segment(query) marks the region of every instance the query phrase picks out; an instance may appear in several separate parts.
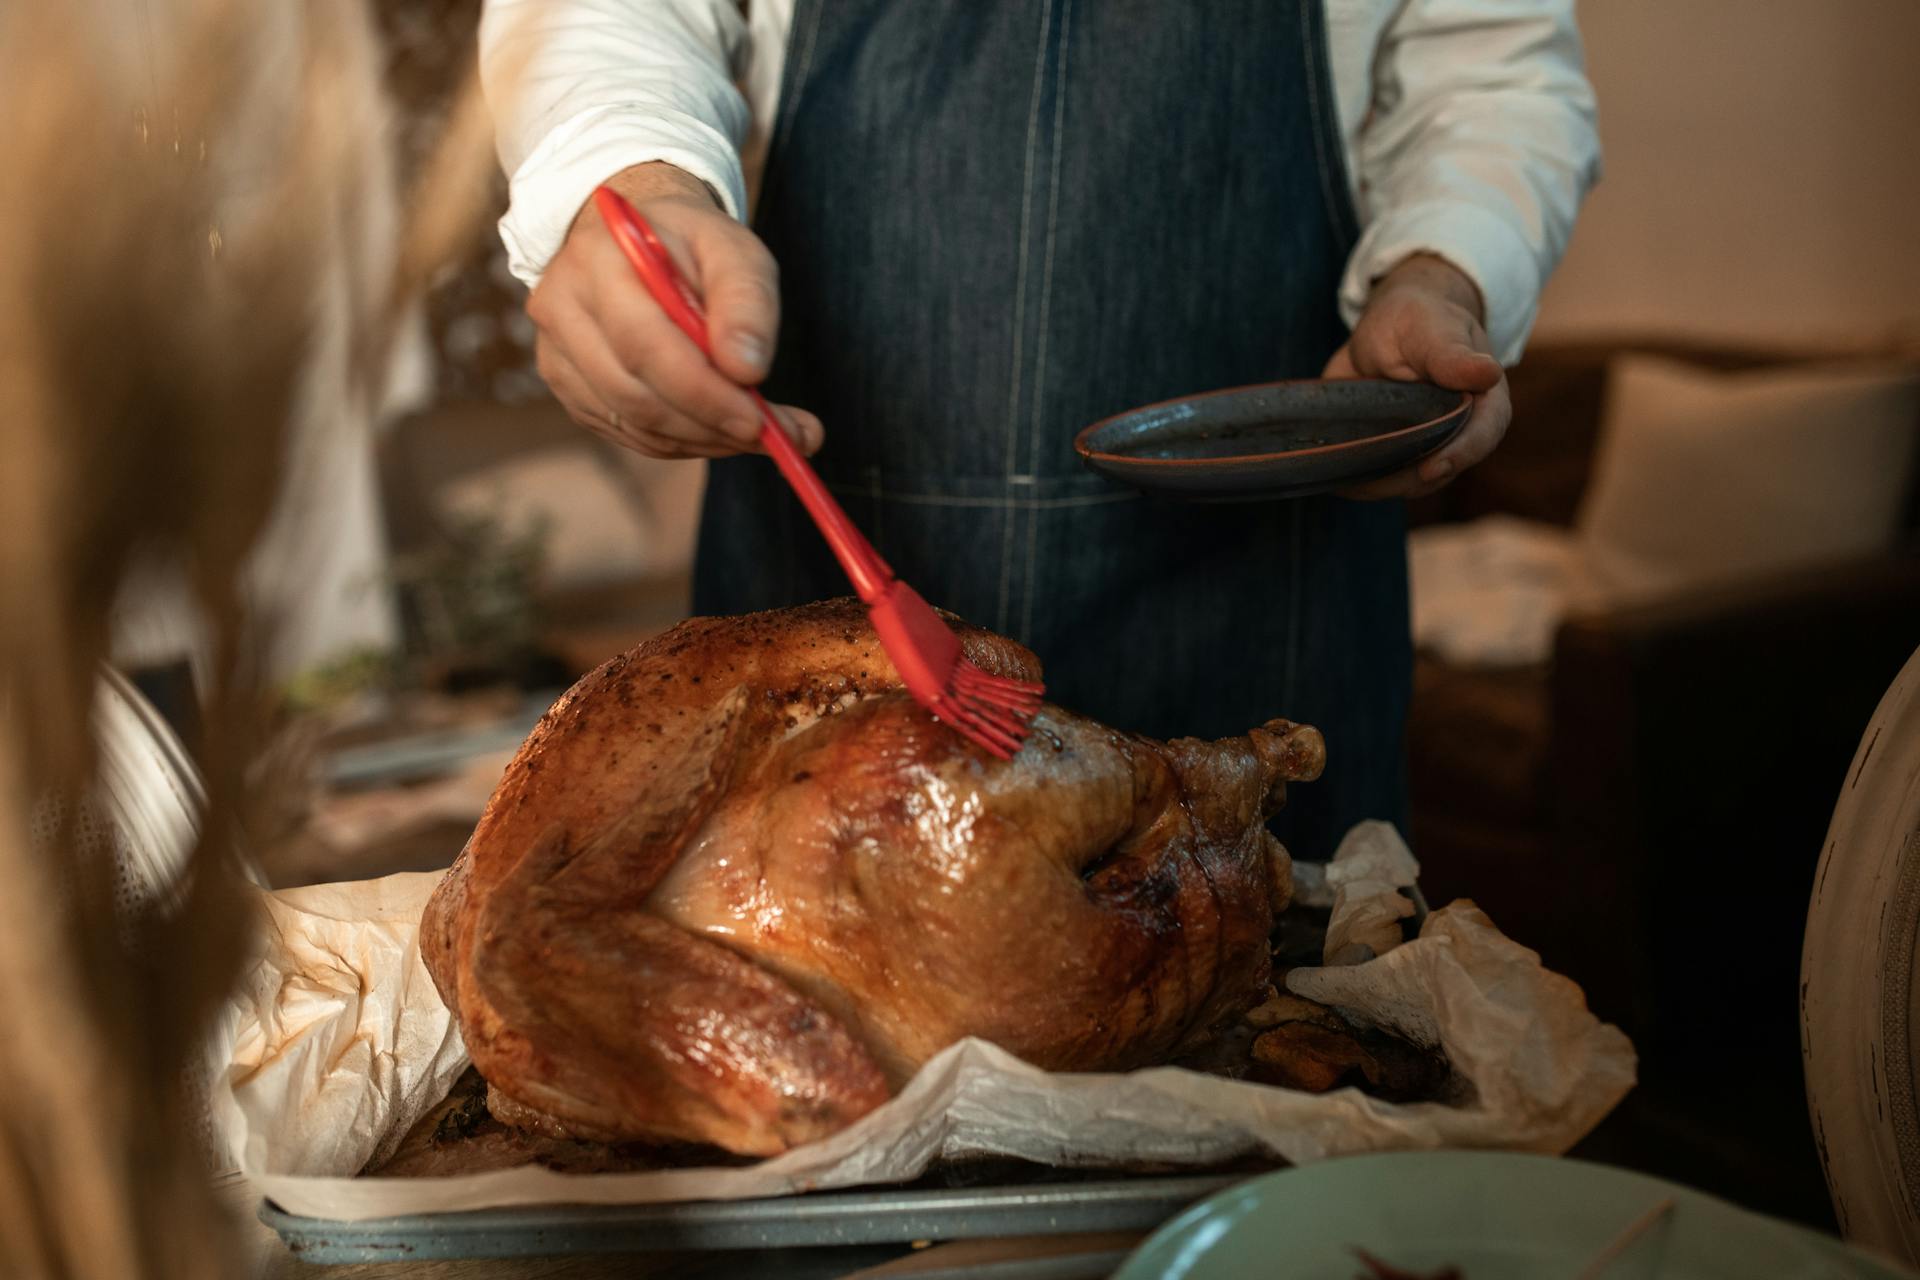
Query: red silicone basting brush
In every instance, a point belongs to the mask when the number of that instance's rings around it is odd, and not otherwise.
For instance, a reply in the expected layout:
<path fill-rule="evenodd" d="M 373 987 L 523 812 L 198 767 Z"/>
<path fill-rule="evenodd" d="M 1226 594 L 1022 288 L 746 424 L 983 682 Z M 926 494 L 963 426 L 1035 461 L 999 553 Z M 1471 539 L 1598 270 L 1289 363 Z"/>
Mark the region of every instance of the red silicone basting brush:
<path fill-rule="evenodd" d="M 938 717 L 996 756 L 1009 759 L 1024 741 L 1041 700 L 1043 686 L 992 675 L 965 658 L 958 637 L 916 591 L 898 578 L 851 521 L 801 455 L 759 391 L 747 387 L 762 416 L 761 442 L 828 542 L 869 613 L 882 644 L 912 696 Z M 644 218 L 619 194 L 602 185 L 594 194 L 595 206 L 652 297 L 710 359 L 711 353 L 703 307 Z"/>

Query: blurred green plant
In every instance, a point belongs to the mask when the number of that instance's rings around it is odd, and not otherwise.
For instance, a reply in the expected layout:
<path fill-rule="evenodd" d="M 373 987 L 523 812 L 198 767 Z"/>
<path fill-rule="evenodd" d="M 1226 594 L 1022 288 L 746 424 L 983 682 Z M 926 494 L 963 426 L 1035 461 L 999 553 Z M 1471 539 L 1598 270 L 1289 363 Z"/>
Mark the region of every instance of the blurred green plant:
<path fill-rule="evenodd" d="M 539 620 L 535 594 L 546 562 L 551 527 L 543 515 L 513 525 L 497 511 L 454 514 L 441 522 L 442 537 L 430 547 L 396 559 L 392 574 L 406 627 L 406 658 L 411 684 L 439 683 L 456 671 L 509 678 L 537 657 Z"/>
<path fill-rule="evenodd" d="M 295 715 L 334 711 L 365 695 L 401 694 L 417 690 L 516 682 L 538 667 L 541 660 L 536 592 L 547 557 L 551 522 L 540 516 L 515 524 L 496 511 L 458 514 L 441 522 L 434 545 L 395 558 L 384 585 L 394 593 L 404 622 L 401 650 L 357 649 L 301 671 L 282 690 L 282 707 Z"/>
<path fill-rule="evenodd" d="M 332 711 L 365 694 L 393 691 L 402 681 L 404 664 L 402 655 L 388 649 L 366 648 L 352 651 L 302 670 L 282 689 L 283 708 L 296 716 Z"/>

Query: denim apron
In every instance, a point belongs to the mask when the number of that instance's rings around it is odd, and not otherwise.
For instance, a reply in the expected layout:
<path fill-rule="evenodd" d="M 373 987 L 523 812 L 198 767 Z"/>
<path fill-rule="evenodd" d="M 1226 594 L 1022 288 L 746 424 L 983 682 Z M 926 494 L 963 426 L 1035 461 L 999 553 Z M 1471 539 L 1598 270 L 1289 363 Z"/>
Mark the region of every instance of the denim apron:
<path fill-rule="evenodd" d="M 1295 789 L 1276 829 L 1299 856 L 1325 857 L 1353 821 L 1403 818 L 1402 738 L 1411 668 L 1402 508 L 1334 499 L 1193 506 L 1144 499 L 1086 472 L 1071 447 L 1079 427 L 1139 404 L 1232 385 L 1316 374 L 1346 335 L 1335 306 L 1337 279 L 1355 239 L 1317 0 L 799 0 L 755 226 L 782 266 L 783 326 L 767 394 L 818 412 L 828 432 L 817 468 L 893 568 L 931 601 L 1026 643 L 1044 660 L 1050 700 L 1122 728 L 1162 737 L 1233 735 L 1276 715 L 1320 725 L 1329 741 L 1326 777 Z M 767 460 L 748 456 L 713 464 L 703 513 L 693 597 L 697 613 L 738 613 L 847 593 L 845 577 Z"/>

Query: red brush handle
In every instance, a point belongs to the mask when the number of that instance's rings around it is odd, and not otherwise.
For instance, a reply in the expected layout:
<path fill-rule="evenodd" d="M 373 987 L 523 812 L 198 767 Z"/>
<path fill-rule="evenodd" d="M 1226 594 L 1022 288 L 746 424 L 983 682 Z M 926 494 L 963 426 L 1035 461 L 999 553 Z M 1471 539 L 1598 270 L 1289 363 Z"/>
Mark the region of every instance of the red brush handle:
<path fill-rule="evenodd" d="M 762 395 L 754 387 L 747 388 L 763 418 L 760 440 L 828 542 L 860 597 L 870 605 L 881 595 L 894 575 L 869 542 L 858 530 L 792 442 Z M 675 267 L 667 250 L 641 215 L 618 193 L 603 185 L 593 193 L 596 207 L 643 284 L 672 320 L 711 360 L 712 354 L 702 302 Z"/>

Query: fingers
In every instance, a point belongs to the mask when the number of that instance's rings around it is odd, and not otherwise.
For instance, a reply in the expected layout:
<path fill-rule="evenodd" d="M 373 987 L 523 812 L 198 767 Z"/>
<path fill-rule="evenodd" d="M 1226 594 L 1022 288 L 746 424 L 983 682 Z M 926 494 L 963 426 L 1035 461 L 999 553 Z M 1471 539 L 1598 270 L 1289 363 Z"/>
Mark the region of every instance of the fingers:
<path fill-rule="evenodd" d="M 1420 378 L 1450 390 L 1484 392 L 1494 387 L 1505 376 L 1502 367 L 1487 349 L 1487 339 L 1481 327 L 1467 315 L 1457 313 L 1452 315 L 1418 315 L 1403 322 L 1397 338 L 1401 361 Z"/>
<path fill-rule="evenodd" d="M 714 361 L 722 374 L 738 384 L 755 385 L 767 376 L 779 323 L 779 289 L 776 263 L 758 238 L 729 222 L 689 241 L 700 292 L 704 295 Z"/>
<path fill-rule="evenodd" d="M 1447 343 L 1429 354 L 1423 362 L 1428 380 L 1446 389 L 1479 392 L 1488 391 L 1501 383 L 1504 377 L 1504 370 L 1495 358 L 1464 343 Z"/>
<path fill-rule="evenodd" d="M 1476 397 L 1474 407 L 1466 425 L 1445 447 L 1417 465 L 1421 483 L 1435 487 L 1487 458 L 1503 439 L 1511 421 L 1512 412 L 1508 386 L 1503 378 L 1494 388 Z"/>
<path fill-rule="evenodd" d="M 527 304 L 537 330 L 540 370 L 572 417 L 612 440 L 660 456 L 713 456 L 760 449 L 761 411 L 745 387 L 763 379 L 770 361 L 779 322 L 777 273 L 771 256 L 758 239 L 707 202 L 671 197 L 643 202 L 640 209 L 705 303 L 714 355 L 711 361 L 649 295 L 595 210 L 585 210 Z M 782 407 L 775 412 L 804 453 L 818 449 L 825 435 L 817 416 Z"/>
<path fill-rule="evenodd" d="M 1323 379 L 1354 379 L 1362 376 L 1356 368 L 1351 349 L 1352 343 L 1341 346 L 1329 360 L 1322 372 Z"/>
<path fill-rule="evenodd" d="M 1503 378 L 1503 368 L 1490 352 L 1490 343 L 1482 326 L 1469 312 L 1446 300 L 1410 290 L 1402 290 L 1371 305 L 1359 322 L 1349 343 L 1334 359 L 1344 358 L 1356 376 L 1429 381 L 1448 389 L 1480 392 L 1490 389 Z"/>
<path fill-rule="evenodd" d="M 676 437 L 658 431 L 652 416 L 626 417 L 600 399 L 587 377 L 564 355 L 543 339 L 536 344 L 536 363 L 541 374 L 573 421 L 615 444 L 650 457 L 668 459 L 724 456 L 738 450 L 697 438 Z"/>
<path fill-rule="evenodd" d="M 617 417 L 599 398 L 575 366 L 545 337 L 537 337 L 535 351 L 536 369 L 567 413 L 578 424 L 605 436 L 617 443 L 630 444 L 621 438 Z"/>
<path fill-rule="evenodd" d="M 731 452 L 751 451 L 757 443 L 759 419 L 750 399 L 739 388 L 729 388 L 745 407 L 727 410 L 716 425 L 712 405 L 698 394 L 688 395 L 679 374 L 671 367 L 683 353 L 668 348 L 664 359 L 648 345 L 677 338 L 691 351 L 683 335 L 659 333 L 653 322 L 665 320 L 656 307 L 655 314 L 641 318 L 645 326 L 641 336 L 586 319 L 568 327 L 568 355 L 604 402 L 626 421 L 648 433 L 703 448 Z"/>
<path fill-rule="evenodd" d="M 1491 390 L 1476 397 L 1468 422 L 1447 446 L 1410 468 L 1343 490 L 1342 496 L 1363 500 L 1424 497 L 1439 490 L 1467 469 L 1485 459 L 1500 444 L 1511 422 L 1512 410 L 1505 378 Z"/>
<path fill-rule="evenodd" d="M 789 436 L 795 441 L 803 454 L 811 455 L 819 449 L 824 441 L 824 430 L 820 419 L 812 413 L 792 406 L 773 405 L 775 414 L 787 428 Z"/>
<path fill-rule="evenodd" d="M 1490 454 L 1503 438 L 1512 415 L 1503 366 L 1491 353 L 1489 340 L 1476 315 L 1443 292 L 1413 285 L 1384 290 L 1369 303 L 1348 343 L 1328 362 L 1325 377 L 1376 377 L 1429 382 L 1449 390 L 1474 392 L 1474 404 L 1466 425 L 1444 448 L 1409 469 L 1343 490 L 1343 496 L 1360 499 L 1409 498 L 1429 495 Z"/>
<path fill-rule="evenodd" d="M 750 449 L 760 429 L 757 410 L 743 388 L 720 373 L 644 289 L 609 237 L 604 246 L 612 253 L 598 255 L 605 263 L 594 275 L 591 290 L 578 299 L 580 314 L 569 326 L 564 316 L 556 318 L 556 328 L 565 326 L 568 353 L 614 407 L 637 386 L 698 426 L 701 435 L 731 442 L 736 450 Z"/>
<path fill-rule="evenodd" d="M 743 451 L 729 441 L 717 442 L 697 423 L 676 412 L 641 383 L 620 369 L 606 350 L 588 360 L 596 365 L 597 378 L 591 378 L 544 336 L 536 341 L 536 361 L 539 372 L 573 420 L 618 445 L 661 458 L 718 457 Z M 811 455 L 823 444 L 824 432 L 819 419 L 811 413 L 791 406 L 775 405 L 773 410 L 803 454 Z M 595 383 L 613 389 L 617 406 L 608 403 L 595 388 Z M 749 449 L 764 452 L 756 436 Z"/>

